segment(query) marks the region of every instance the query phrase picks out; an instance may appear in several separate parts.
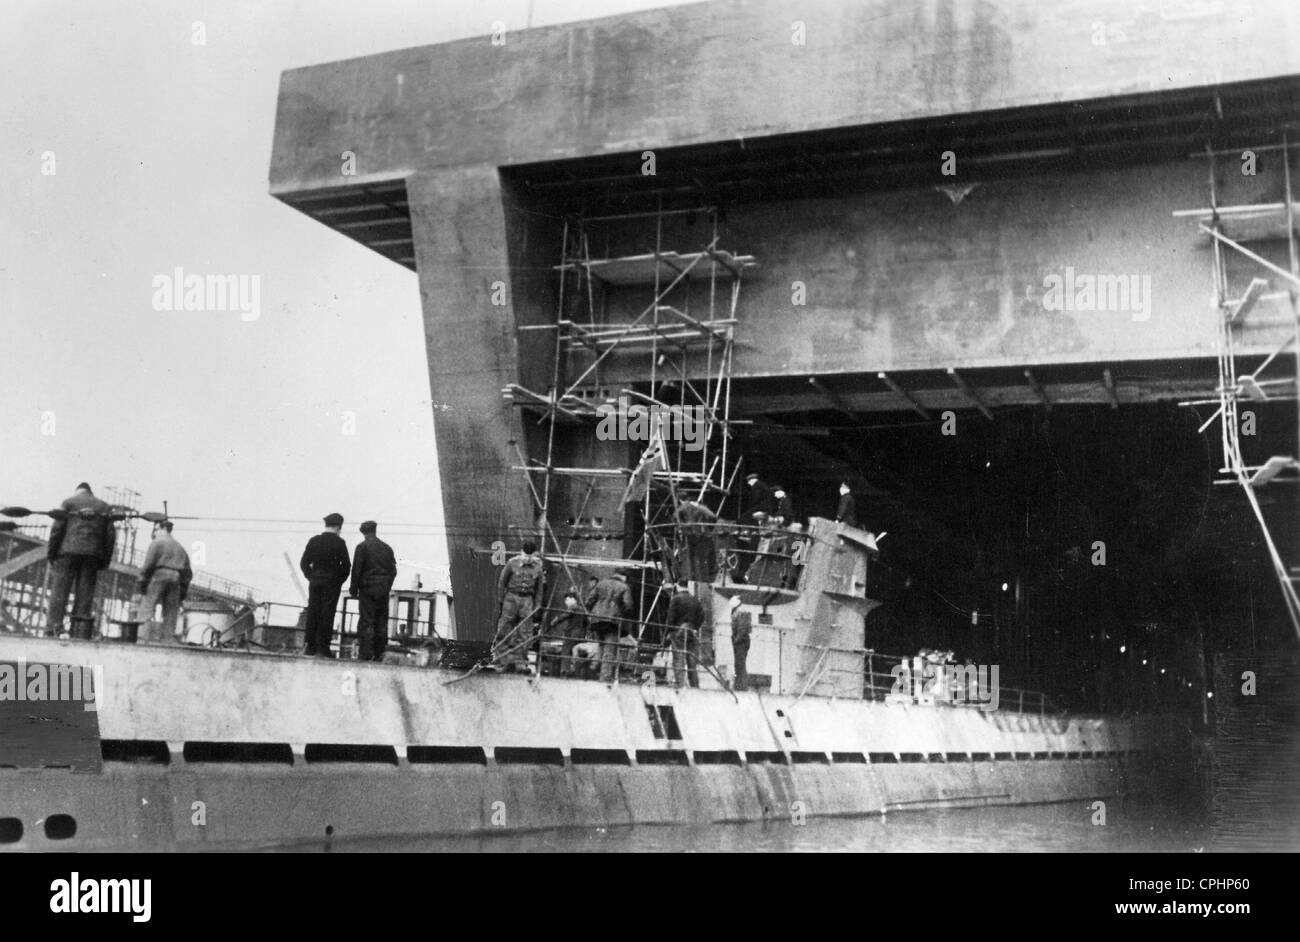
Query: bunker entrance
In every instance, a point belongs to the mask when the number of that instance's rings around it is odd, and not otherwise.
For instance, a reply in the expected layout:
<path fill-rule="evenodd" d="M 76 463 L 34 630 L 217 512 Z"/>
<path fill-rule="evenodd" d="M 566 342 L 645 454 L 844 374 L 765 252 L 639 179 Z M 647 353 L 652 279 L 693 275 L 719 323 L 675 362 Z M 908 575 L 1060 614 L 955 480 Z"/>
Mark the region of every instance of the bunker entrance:
<path fill-rule="evenodd" d="M 1215 652 L 1258 652 L 1287 645 L 1292 630 L 1259 526 L 1240 488 L 1224 481 L 1217 423 L 1198 433 L 1213 407 L 1190 408 L 1169 402 L 1116 407 L 1085 404 L 1011 408 L 986 417 L 974 409 L 872 414 L 818 409 L 762 414 L 743 430 L 746 466 L 791 495 L 797 517 L 834 516 L 842 479 L 853 487 L 859 523 L 878 534 L 881 553 L 867 594 L 884 602 L 867 620 L 867 645 L 885 653 L 913 654 L 922 648 L 954 651 L 959 660 L 1001 665 L 1002 683 L 1047 690 L 1059 706 L 1082 711 L 1185 707 L 1199 713 L 1207 658 Z M 1288 454 L 1295 439 L 1295 407 L 1262 402 L 1254 410 L 1252 436 L 1243 439 L 1261 464 L 1269 454 Z M 1261 494 L 1262 507 L 1284 560 L 1297 561 L 1296 483 L 1281 479 Z"/>

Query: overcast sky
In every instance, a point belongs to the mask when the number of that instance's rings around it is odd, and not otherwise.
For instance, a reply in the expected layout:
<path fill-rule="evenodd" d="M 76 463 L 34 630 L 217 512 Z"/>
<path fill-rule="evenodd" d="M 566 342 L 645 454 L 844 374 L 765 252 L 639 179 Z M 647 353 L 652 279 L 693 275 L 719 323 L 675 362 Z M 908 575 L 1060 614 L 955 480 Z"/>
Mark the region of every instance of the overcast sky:
<path fill-rule="evenodd" d="M 0 32 L 0 504 L 53 507 L 84 478 L 99 491 L 112 484 L 140 491 L 145 507 L 204 519 L 177 523 L 177 537 L 203 543 L 206 570 L 251 584 L 268 601 L 298 602 L 283 554 L 295 560 L 325 513 L 341 512 L 350 546 L 363 519 L 375 517 L 399 556 L 440 567 L 447 560 L 416 276 L 269 197 L 266 185 L 280 72 L 289 68 L 490 33 L 495 20 L 512 30 L 672 4 L 666 0 L 361 0 L 202 2 L 191 0 L 48 2 L 3 0 Z M 153 279 L 179 267 L 188 273 L 260 275 L 260 315 L 155 311 Z M 343 434 L 347 412 L 359 414 L 354 435 Z M 205 45 L 194 45 L 195 23 L 202 23 Z M 414 571 L 404 566 L 398 585 L 409 585 Z"/>

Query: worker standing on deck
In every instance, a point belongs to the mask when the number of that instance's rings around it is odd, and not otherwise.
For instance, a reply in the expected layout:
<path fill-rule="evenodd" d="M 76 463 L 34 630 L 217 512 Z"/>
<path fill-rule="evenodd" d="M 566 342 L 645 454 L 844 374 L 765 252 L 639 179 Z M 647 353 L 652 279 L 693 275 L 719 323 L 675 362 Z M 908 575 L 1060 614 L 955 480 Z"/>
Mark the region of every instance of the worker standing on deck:
<path fill-rule="evenodd" d="M 730 622 L 734 664 L 734 679 L 733 690 L 742 691 L 748 689 L 747 659 L 752 631 L 752 617 L 750 613 L 741 611 L 741 601 L 739 596 L 733 596 L 729 603 Z"/>
<path fill-rule="evenodd" d="M 591 627 L 600 643 L 600 680 L 604 682 L 615 681 L 617 666 L 617 644 L 622 623 L 633 610 L 633 601 L 625 574 L 620 571 L 611 576 L 599 580 L 589 593 L 585 601 L 591 620 Z"/>
<path fill-rule="evenodd" d="M 677 590 L 670 600 L 667 615 L 669 630 L 669 640 L 673 653 L 674 686 L 681 689 L 689 678 L 690 687 L 699 687 L 698 669 L 700 648 L 700 632 L 705 619 L 705 612 L 700 602 L 689 590 L 689 584 L 685 579 L 677 581 Z"/>
<path fill-rule="evenodd" d="M 553 617 L 547 629 L 547 636 L 551 639 L 558 639 L 562 642 L 558 662 L 554 665 L 553 672 L 561 676 L 573 676 L 576 672 L 576 662 L 574 656 L 574 648 L 586 638 L 586 618 L 577 592 L 569 591 L 564 595 L 562 611 Z"/>
<path fill-rule="evenodd" d="M 47 550 L 47 558 L 50 564 L 51 584 L 46 629 L 48 634 L 57 636 L 62 632 L 69 591 L 75 584 L 75 598 L 73 606 L 73 637 L 90 639 L 93 626 L 93 604 L 99 571 L 111 564 L 116 534 L 110 515 L 110 505 L 94 496 L 88 483 L 78 483 L 75 494 L 62 502 L 61 513 L 52 523 Z"/>
<path fill-rule="evenodd" d="M 544 562 L 537 553 L 537 544 L 530 540 L 523 542 L 521 554 L 508 561 L 503 568 L 499 580 L 500 612 L 496 635 L 493 642 L 494 658 L 499 665 L 507 668 L 516 667 L 526 672 L 529 668 L 527 654 L 532 638 L 532 620 L 541 603 L 544 581 Z"/>
<path fill-rule="evenodd" d="M 842 481 L 839 490 L 840 496 L 835 518 L 836 522 L 846 526 L 853 527 L 857 526 L 855 499 L 852 494 L 850 486 L 847 481 Z"/>
<path fill-rule="evenodd" d="M 168 644 L 174 643 L 180 606 L 185 599 L 193 576 L 189 554 L 173 536 L 173 521 L 165 520 L 157 523 L 143 563 L 139 583 L 139 592 L 145 596 L 140 615 L 145 618 L 145 640 Z M 163 616 L 161 624 L 154 618 L 158 604 L 162 604 Z"/>
<path fill-rule="evenodd" d="M 346 544 L 339 534 L 344 520 L 340 514 L 332 513 L 324 518 L 325 531 L 309 540 L 300 561 L 300 567 L 309 584 L 309 593 L 305 619 L 305 655 L 327 658 L 336 657 L 331 650 L 333 634 L 333 623 L 342 586 L 349 574 L 351 568 Z"/>
<path fill-rule="evenodd" d="M 359 529 L 363 537 L 354 552 L 349 589 L 350 596 L 357 599 L 359 608 L 358 625 L 359 659 L 365 661 L 381 661 L 388 642 L 388 621 L 389 593 L 397 575 L 395 554 L 389 545 L 377 537 L 377 523 L 371 519 L 361 524 Z"/>

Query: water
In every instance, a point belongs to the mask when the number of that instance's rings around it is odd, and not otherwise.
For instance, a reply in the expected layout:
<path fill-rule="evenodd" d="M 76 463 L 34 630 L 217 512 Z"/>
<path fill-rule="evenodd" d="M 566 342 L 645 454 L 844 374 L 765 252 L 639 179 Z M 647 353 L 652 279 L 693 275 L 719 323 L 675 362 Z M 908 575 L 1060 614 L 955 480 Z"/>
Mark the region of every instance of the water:
<path fill-rule="evenodd" d="M 1168 805 L 1114 799 L 1106 803 L 1105 824 L 1093 823 L 1096 815 L 1091 802 L 914 812 L 848 819 L 813 819 L 798 827 L 787 820 L 759 823 L 691 826 L 644 826 L 570 829 L 511 834 L 456 837 L 397 838 L 330 842 L 281 848 L 298 851 L 361 852 L 922 852 L 1212 852 L 1209 829 L 1202 817 Z"/>

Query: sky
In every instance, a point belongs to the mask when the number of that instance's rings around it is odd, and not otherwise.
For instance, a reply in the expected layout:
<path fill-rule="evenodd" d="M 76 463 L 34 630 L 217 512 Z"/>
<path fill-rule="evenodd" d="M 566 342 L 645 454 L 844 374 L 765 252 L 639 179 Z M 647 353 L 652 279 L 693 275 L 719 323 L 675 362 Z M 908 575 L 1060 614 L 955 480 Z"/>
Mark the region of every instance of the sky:
<path fill-rule="evenodd" d="M 497 20 L 514 30 L 674 4 L 669 0 L 365 0 L 198 2 L 191 0 L 5 0 L 0 17 L 0 505 L 54 507 L 85 479 L 99 492 L 112 485 L 140 492 L 143 510 L 161 510 L 164 500 L 199 568 L 251 585 L 260 600 L 301 604 L 290 566 L 327 512 L 345 515 L 344 536 L 352 546 L 361 520 L 372 518 L 403 561 L 397 585 L 444 583 L 447 553 L 416 275 L 269 197 L 267 180 L 280 72 L 285 69 L 491 33 Z M 259 275 L 260 317 L 246 320 L 237 312 L 156 311 L 154 279 L 180 267 L 186 273 Z"/>

